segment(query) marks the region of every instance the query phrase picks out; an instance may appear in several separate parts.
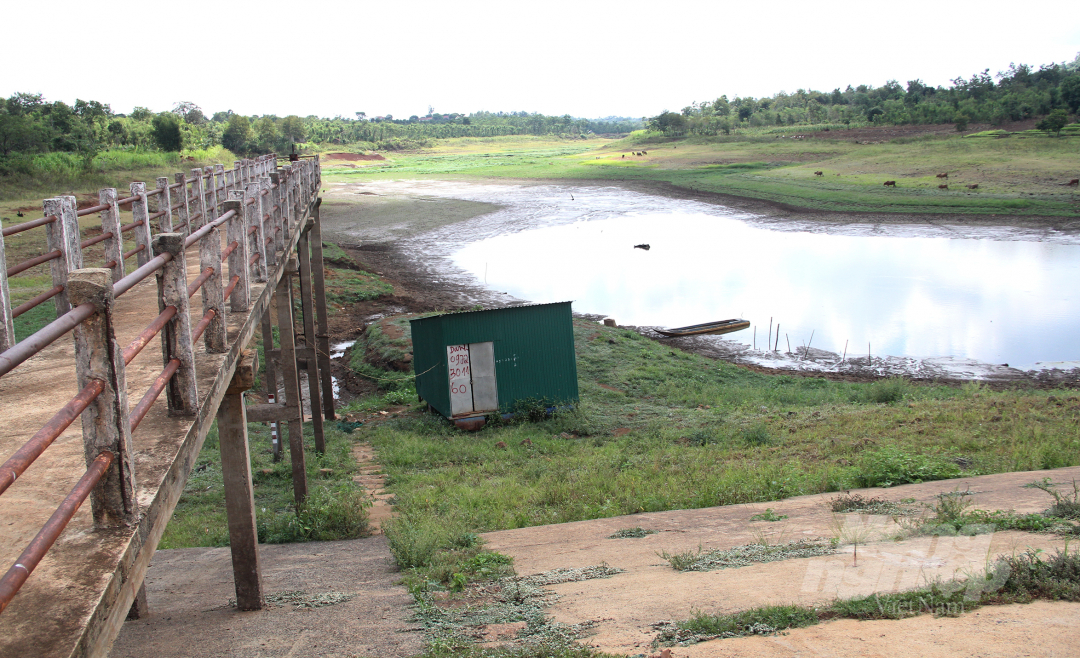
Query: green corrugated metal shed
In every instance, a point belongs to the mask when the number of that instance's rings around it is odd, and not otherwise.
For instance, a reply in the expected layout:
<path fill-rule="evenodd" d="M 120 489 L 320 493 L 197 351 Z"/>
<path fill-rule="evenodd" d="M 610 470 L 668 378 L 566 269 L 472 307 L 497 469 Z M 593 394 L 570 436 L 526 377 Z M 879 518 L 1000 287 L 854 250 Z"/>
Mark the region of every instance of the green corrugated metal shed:
<path fill-rule="evenodd" d="M 571 308 L 571 302 L 561 302 L 446 314 L 411 320 L 414 370 L 417 374 L 416 386 L 419 396 L 447 418 L 477 416 L 496 411 L 506 413 L 512 410 L 516 401 L 524 399 L 542 400 L 555 404 L 565 404 L 578 401 L 578 391 Z"/>

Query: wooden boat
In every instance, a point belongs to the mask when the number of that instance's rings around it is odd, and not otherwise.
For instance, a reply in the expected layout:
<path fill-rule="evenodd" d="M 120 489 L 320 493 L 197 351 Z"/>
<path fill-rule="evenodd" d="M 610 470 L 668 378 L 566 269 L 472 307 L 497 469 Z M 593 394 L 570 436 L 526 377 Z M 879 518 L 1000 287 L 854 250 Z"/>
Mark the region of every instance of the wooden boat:
<path fill-rule="evenodd" d="M 670 329 L 656 329 L 657 332 L 668 337 L 678 337 L 709 334 L 725 334 L 749 328 L 750 322 L 742 319 L 727 319 L 729 320 L 718 321 Z"/>

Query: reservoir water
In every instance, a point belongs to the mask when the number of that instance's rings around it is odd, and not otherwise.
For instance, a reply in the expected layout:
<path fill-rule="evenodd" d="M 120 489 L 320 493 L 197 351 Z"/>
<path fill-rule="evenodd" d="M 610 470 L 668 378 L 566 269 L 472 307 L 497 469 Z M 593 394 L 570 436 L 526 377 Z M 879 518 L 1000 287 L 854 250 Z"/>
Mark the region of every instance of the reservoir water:
<path fill-rule="evenodd" d="M 1027 369 L 1049 364 L 1075 368 L 1080 360 L 1080 237 L 1051 230 L 931 225 L 833 224 L 739 213 L 722 206 L 607 187 L 485 185 L 450 182 L 424 185 L 422 193 L 434 197 L 450 196 L 503 204 L 502 210 L 431 232 L 409 243 L 446 276 L 463 278 L 533 303 L 573 300 L 575 311 L 608 315 L 625 325 L 672 327 L 737 317 L 751 321 L 755 328 L 723 337 L 765 350 L 771 318 L 774 329 L 771 342 L 783 353 L 806 345 L 842 354 L 847 343 L 848 358 L 867 355 L 924 358 L 951 357 Z"/>

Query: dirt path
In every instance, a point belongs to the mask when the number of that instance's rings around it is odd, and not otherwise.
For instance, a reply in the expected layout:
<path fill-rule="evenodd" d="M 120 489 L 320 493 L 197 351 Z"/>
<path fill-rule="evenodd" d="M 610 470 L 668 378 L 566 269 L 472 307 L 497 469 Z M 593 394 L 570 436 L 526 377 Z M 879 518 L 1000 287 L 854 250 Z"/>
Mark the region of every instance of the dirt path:
<path fill-rule="evenodd" d="M 824 503 L 833 496 L 810 495 L 771 503 L 652 513 L 484 534 L 487 548 L 513 556 L 518 574 L 526 575 L 561 568 L 580 568 L 601 563 L 627 571 L 614 577 L 550 586 L 562 598 L 548 611 L 558 621 L 570 624 L 596 621 L 595 634 L 585 641 L 600 650 L 621 654 L 649 653 L 657 621 L 686 619 L 695 612 L 734 612 L 769 604 L 817 604 L 837 598 L 900 591 L 981 571 L 997 555 L 1062 548 L 1066 541 L 1057 536 L 1009 531 L 971 537 L 915 537 L 898 542 L 888 539 L 901 529 L 890 517 L 832 513 Z M 788 636 L 719 640 L 673 649 L 673 656 L 766 655 L 1052 655 L 1073 655 L 1076 643 L 1063 641 L 1053 628 L 1080 622 L 1080 603 L 982 608 L 953 620 L 924 615 L 904 622 L 833 622 L 795 632 Z M 934 502 L 937 494 L 969 490 L 974 507 L 1032 512 L 1044 510 L 1052 500 L 1045 492 L 1022 486 L 1048 476 L 1064 484 L 1080 476 L 1080 468 L 993 475 L 857 492 L 894 501 L 915 499 L 909 506 Z M 843 542 L 861 541 L 856 564 L 850 542 L 832 555 L 703 572 L 677 572 L 657 554 L 728 548 L 763 541 L 774 544 L 815 537 L 839 537 Z M 634 526 L 658 532 L 642 538 L 610 539 L 611 534 Z M 785 519 L 774 522 L 749 520 L 768 508 Z M 1037 645 L 1042 653 L 1025 653 Z"/>

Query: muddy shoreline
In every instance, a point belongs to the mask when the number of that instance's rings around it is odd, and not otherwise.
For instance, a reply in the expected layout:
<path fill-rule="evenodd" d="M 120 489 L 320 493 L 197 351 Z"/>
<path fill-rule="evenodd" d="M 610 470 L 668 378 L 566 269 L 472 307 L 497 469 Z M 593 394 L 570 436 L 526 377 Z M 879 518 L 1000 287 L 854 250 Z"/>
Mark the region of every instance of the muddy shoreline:
<path fill-rule="evenodd" d="M 353 305 L 332 322 L 333 341 L 354 339 L 372 319 L 394 313 L 456 310 L 480 305 L 491 307 L 528 303 L 438 271 L 403 247 L 403 242 L 433 230 L 466 221 L 502 209 L 498 204 L 420 195 L 411 197 L 374 194 L 357 183 L 329 183 L 323 209 L 324 239 L 338 244 L 365 270 L 377 272 L 394 286 L 395 295 Z M 687 339 L 665 339 L 648 327 L 627 327 L 643 335 L 683 350 L 730 362 L 756 371 L 781 375 L 820 377 L 842 381 L 869 381 L 901 375 L 913 381 L 961 384 L 974 380 L 995 388 L 1033 386 L 1041 388 L 1080 387 L 1080 368 L 1024 371 L 999 365 L 965 363 L 932 363 L 896 357 L 847 357 L 812 348 L 808 353 L 783 354 L 751 350 L 742 344 L 710 337 Z M 772 225 L 804 220 L 838 225 L 870 224 L 874 225 L 999 227 L 1044 230 L 1080 235 L 1080 220 L 1054 217 L 1013 217 L 994 215 L 906 215 L 887 213 L 842 213 L 793 208 L 782 204 L 713 193 L 690 191 L 666 183 L 650 182 L 498 180 L 498 184 L 552 184 L 617 186 L 628 190 L 677 199 L 699 201 L 758 215 L 756 221 Z M 605 316 L 583 315 L 598 321 Z"/>

